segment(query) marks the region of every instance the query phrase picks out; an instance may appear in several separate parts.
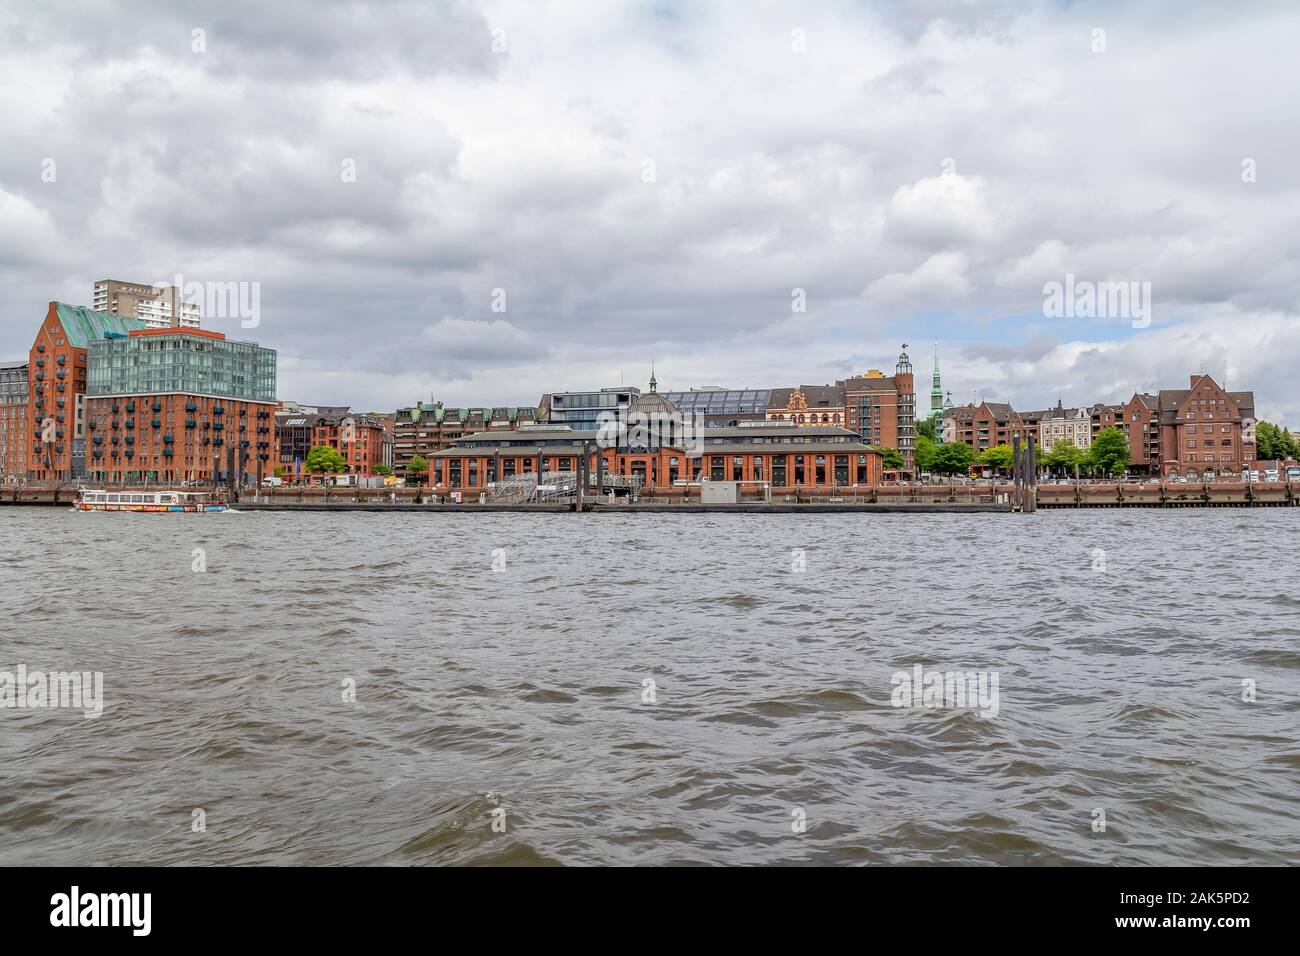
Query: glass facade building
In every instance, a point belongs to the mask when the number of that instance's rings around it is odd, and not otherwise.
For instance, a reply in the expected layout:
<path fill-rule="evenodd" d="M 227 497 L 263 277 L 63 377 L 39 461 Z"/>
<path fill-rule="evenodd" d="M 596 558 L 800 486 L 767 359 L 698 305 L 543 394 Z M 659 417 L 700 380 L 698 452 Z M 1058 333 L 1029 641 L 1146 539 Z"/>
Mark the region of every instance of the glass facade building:
<path fill-rule="evenodd" d="M 622 422 L 630 404 L 640 396 L 640 390 L 634 387 L 624 388 L 609 388 L 596 392 L 576 392 L 556 393 L 550 396 L 548 422 L 569 424 L 575 430 L 598 430 L 602 415 L 614 414 Z"/>
<path fill-rule="evenodd" d="M 769 389 L 728 390 L 720 389 L 699 389 L 697 390 L 662 393 L 686 418 L 696 420 L 694 416 L 702 416 L 706 427 L 729 427 L 743 421 L 763 421 L 771 393 Z"/>
<path fill-rule="evenodd" d="M 276 395 L 276 351 L 252 343 L 233 341 L 218 337 L 178 331 L 174 333 L 123 336 L 98 339 L 89 344 L 87 394 L 91 396 L 168 394 L 177 393 L 214 396 L 254 402 L 274 402 Z"/>

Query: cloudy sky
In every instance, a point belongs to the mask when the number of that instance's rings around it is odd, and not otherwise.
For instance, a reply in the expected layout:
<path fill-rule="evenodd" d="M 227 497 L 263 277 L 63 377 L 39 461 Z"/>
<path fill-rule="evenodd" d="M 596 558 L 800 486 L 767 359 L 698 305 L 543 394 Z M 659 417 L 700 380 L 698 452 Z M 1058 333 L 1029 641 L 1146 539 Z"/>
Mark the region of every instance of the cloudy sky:
<path fill-rule="evenodd" d="M 385 410 L 431 396 L 453 404 L 534 404 L 543 391 L 644 383 L 653 360 L 661 388 L 814 385 L 873 367 L 891 370 L 903 341 L 924 378 L 936 347 L 953 401 L 1004 400 L 1023 408 L 1127 398 L 1134 390 L 1181 386 L 1197 370 L 1255 392 L 1260 415 L 1300 426 L 1300 63 L 1300 8 L 1294 3 L 789 2 L 296 2 L 2 2 L 0 20 L 0 359 L 24 357 L 49 299 L 89 305 L 96 278 L 259 283 L 261 310 L 255 330 L 234 319 L 205 319 L 206 326 L 279 349 L 281 398 Z M 1154 308 L 1149 328 L 1128 317 L 1045 318 L 1045 282 L 1149 281 Z"/>

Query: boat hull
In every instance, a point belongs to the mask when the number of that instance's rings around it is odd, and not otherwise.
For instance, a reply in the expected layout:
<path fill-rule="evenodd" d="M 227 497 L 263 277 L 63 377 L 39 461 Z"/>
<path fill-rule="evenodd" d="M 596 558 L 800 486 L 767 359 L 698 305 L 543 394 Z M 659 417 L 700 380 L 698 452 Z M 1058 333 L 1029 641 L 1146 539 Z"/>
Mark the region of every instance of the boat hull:
<path fill-rule="evenodd" d="M 91 504 L 77 501 L 76 506 L 78 511 L 93 512 L 180 513 L 218 513 L 228 510 L 228 505 L 215 503 L 197 505 L 163 505 L 141 504 Z"/>

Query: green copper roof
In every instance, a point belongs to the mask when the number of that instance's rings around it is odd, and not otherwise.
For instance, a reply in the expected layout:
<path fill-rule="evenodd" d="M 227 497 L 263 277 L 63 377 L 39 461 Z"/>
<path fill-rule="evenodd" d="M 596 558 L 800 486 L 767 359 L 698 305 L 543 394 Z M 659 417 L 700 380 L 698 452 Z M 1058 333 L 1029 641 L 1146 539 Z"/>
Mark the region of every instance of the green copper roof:
<path fill-rule="evenodd" d="M 121 317 L 95 311 L 86 307 L 55 303 L 59 320 L 66 334 L 67 341 L 76 348 L 88 348 L 91 341 L 102 339 L 107 332 L 123 335 L 131 331 L 146 328 L 146 324 L 138 319 Z"/>

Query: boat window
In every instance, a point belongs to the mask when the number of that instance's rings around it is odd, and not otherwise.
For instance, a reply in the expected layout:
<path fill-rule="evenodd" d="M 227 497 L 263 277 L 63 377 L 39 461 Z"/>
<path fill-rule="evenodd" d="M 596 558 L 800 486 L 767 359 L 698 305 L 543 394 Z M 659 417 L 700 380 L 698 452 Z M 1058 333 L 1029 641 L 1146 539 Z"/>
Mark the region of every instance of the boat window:
<path fill-rule="evenodd" d="M 111 503 L 115 503 L 119 502 L 119 495 L 115 494 L 109 495 L 107 500 Z"/>

